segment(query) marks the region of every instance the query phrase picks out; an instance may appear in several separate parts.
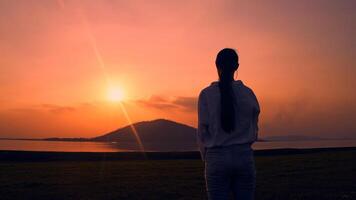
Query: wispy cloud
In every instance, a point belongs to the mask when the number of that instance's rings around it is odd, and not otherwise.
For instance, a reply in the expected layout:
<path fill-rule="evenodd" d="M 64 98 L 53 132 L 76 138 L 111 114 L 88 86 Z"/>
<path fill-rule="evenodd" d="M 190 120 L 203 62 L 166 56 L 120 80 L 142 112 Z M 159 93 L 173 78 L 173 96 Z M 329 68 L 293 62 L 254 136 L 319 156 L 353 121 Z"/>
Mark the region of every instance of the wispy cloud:
<path fill-rule="evenodd" d="M 197 98 L 195 97 L 176 97 L 174 101 L 173 99 L 173 104 L 178 106 L 182 109 L 186 111 L 193 112 L 195 112 L 197 107 Z"/>
<path fill-rule="evenodd" d="M 59 114 L 67 112 L 71 112 L 76 111 L 76 108 L 75 107 L 67 106 L 63 106 L 52 104 L 42 104 L 38 107 L 44 109 L 54 114 Z"/>
<path fill-rule="evenodd" d="M 152 95 L 150 98 L 146 99 L 140 99 L 135 101 L 139 106 L 143 106 L 147 108 L 151 108 L 163 110 L 175 110 L 189 112 L 195 112 L 196 110 L 196 104 L 197 100 L 196 97 L 185 97 L 181 96 L 177 97 L 165 97 L 157 95 Z"/>

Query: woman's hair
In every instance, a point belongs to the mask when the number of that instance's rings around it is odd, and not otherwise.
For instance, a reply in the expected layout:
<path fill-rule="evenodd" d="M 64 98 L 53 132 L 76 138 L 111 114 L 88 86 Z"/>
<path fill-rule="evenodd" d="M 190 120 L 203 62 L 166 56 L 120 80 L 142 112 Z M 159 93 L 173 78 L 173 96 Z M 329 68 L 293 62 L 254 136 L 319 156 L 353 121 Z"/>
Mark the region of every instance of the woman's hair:
<path fill-rule="evenodd" d="M 235 109 L 236 109 L 234 105 L 235 97 L 233 92 L 232 83 L 234 79 L 233 76 L 239 65 L 238 62 L 238 56 L 235 50 L 228 48 L 224 48 L 217 54 L 216 61 L 216 66 L 218 70 L 219 78 L 219 84 L 221 103 L 221 126 L 224 131 L 228 133 L 235 129 Z"/>

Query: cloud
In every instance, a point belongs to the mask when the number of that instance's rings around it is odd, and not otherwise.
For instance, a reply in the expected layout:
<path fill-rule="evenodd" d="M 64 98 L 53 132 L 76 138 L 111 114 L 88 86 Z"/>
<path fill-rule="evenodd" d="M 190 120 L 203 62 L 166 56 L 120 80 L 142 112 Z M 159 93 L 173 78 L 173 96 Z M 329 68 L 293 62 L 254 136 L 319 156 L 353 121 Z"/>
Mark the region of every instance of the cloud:
<path fill-rule="evenodd" d="M 52 104 L 41 104 L 39 107 L 50 112 L 51 113 L 55 114 L 59 114 L 67 112 L 71 112 L 76 111 L 76 108 L 69 106 L 63 106 Z"/>
<path fill-rule="evenodd" d="M 77 110 L 77 108 L 72 106 L 63 106 L 54 104 L 50 104 L 44 103 L 45 104 L 35 105 L 30 105 L 25 107 L 21 107 L 8 109 L 8 111 L 12 112 L 21 113 L 35 113 L 46 112 L 54 114 L 60 114 L 69 112 L 73 112 Z M 83 103 L 82 108 L 84 105 Z"/>
<path fill-rule="evenodd" d="M 0 137 L 19 138 L 33 138 L 56 137 L 89 137 L 108 132 L 126 124 L 127 122 L 119 107 L 115 105 L 104 102 L 85 102 L 69 105 L 62 105 L 46 103 L 39 104 L 23 105 L 9 109 L 0 109 Z"/>
<path fill-rule="evenodd" d="M 195 112 L 196 110 L 197 97 L 186 97 L 182 96 L 174 97 L 165 97 L 157 95 L 152 95 L 150 98 L 146 99 L 140 99 L 135 101 L 136 104 L 143 106 L 147 108 L 152 108 L 162 110 L 174 110 L 188 112 Z"/>
<path fill-rule="evenodd" d="M 177 107 L 176 105 L 172 104 L 170 100 L 166 98 L 160 96 L 154 95 L 153 95 L 148 99 L 140 99 L 135 101 L 137 104 L 143 106 L 147 108 L 153 108 L 163 110 L 172 109 L 176 109 Z"/>
<path fill-rule="evenodd" d="M 197 108 L 197 98 L 195 97 L 176 97 L 173 101 L 172 103 L 176 105 L 181 107 L 183 109 L 190 112 L 196 112 Z"/>

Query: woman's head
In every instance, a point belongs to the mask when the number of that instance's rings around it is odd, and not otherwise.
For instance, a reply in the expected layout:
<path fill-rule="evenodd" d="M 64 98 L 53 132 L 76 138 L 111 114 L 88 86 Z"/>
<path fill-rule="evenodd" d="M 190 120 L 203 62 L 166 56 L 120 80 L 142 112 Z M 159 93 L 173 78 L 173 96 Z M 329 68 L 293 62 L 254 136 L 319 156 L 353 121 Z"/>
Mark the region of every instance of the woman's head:
<path fill-rule="evenodd" d="M 234 92 L 232 86 L 234 72 L 238 69 L 239 65 L 238 60 L 238 56 L 235 50 L 228 48 L 224 48 L 217 54 L 216 61 L 216 66 L 218 71 L 219 79 L 220 98 L 221 102 L 221 126 L 224 131 L 228 133 L 235 129 L 235 103 L 234 105 L 235 99 Z"/>
<path fill-rule="evenodd" d="M 239 66 L 239 62 L 238 61 L 239 59 L 237 54 L 235 50 L 230 48 L 225 48 L 218 52 L 215 63 L 218 70 L 219 76 L 219 78 L 221 78 L 220 75 L 222 73 L 233 75 L 236 70 L 237 70 Z"/>

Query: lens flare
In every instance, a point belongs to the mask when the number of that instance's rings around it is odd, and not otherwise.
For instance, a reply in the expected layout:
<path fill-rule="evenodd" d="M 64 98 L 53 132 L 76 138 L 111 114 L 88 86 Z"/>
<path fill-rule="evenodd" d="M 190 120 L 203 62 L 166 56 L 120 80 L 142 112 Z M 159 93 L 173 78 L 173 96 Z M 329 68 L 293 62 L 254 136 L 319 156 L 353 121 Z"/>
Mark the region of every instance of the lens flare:
<path fill-rule="evenodd" d="M 122 102 L 119 102 L 119 104 L 126 118 L 130 125 L 130 127 L 132 131 L 133 135 L 134 133 L 135 138 L 138 143 L 140 150 L 143 154 L 146 159 L 147 157 L 145 151 L 144 146 L 138 132 L 132 122 Z"/>
<path fill-rule="evenodd" d="M 90 25 L 87 19 L 81 9 L 79 7 L 78 12 L 81 23 L 81 25 L 85 33 L 88 38 L 90 46 L 92 49 L 98 63 L 98 66 L 101 70 L 105 78 L 106 84 L 107 84 L 107 88 L 109 88 L 109 99 L 119 103 L 121 109 L 128 123 L 129 123 L 136 140 L 139 146 L 140 150 L 143 154 L 144 158 L 147 158 L 143 144 L 141 139 L 129 116 L 123 103 L 121 102 L 123 98 L 123 91 L 117 88 L 113 88 L 111 79 L 109 74 L 107 71 L 105 63 L 100 51 L 97 45 L 96 39 L 92 33 L 90 27 Z M 63 9 L 65 9 L 65 4 L 63 0 L 58 0 L 58 2 L 59 6 Z"/>

